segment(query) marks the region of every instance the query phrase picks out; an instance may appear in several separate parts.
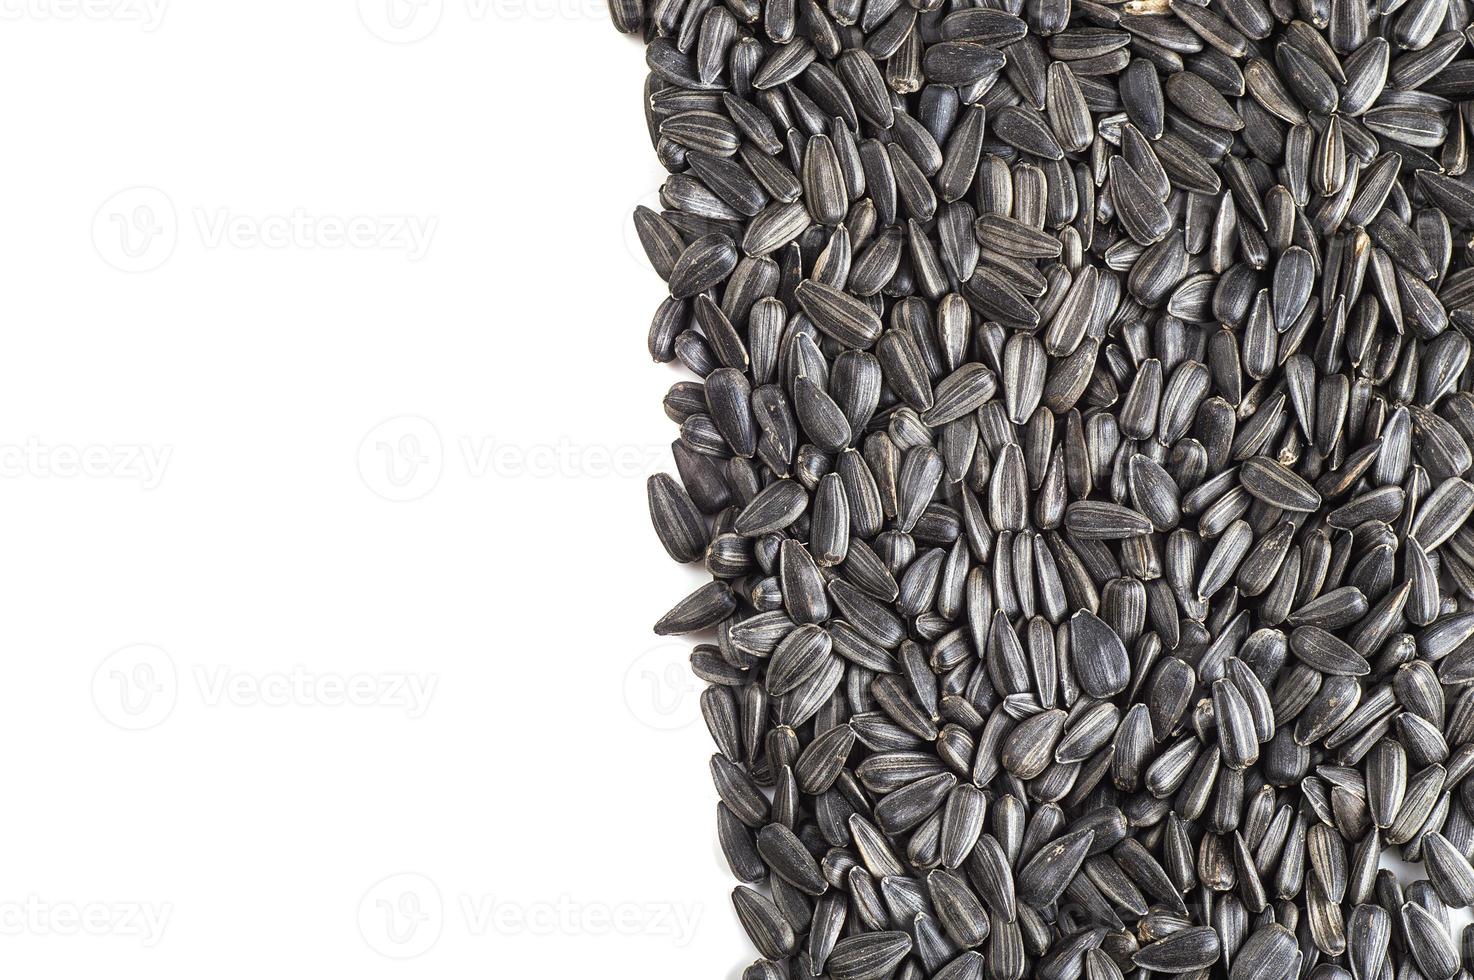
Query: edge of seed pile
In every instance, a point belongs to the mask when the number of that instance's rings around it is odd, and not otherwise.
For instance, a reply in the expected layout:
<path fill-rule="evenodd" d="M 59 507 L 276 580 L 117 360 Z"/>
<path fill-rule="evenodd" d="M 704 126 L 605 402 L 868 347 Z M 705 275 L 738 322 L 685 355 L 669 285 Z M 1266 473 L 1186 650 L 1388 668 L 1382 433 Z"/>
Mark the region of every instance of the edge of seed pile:
<path fill-rule="evenodd" d="M 692 372 L 665 396 L 677 473 L 649 480 L 650 518 L 668 554 L 713 576 L 656 624 L 659 634 L 715 634 L 691 653 L 710 735 L 719 842 L 738 884 L 732 905 L 759 955 L 743 980 L 1075 980 L 1169 975 L 1194 980 L 1465 980 L 1474 969 L 1474 925 L 1454 937 L 1449 910 L 1474 906 L 1474 371 L 1468 362 L 1474 325 L 1474 187 L 1466 178 L 1474 105 L 1474 36 L 1468 0 L 609 0 L 615 27 L 645 39 L 649 138 L 670 179 L 633 220 L 652 265 L 669 287 L 648 331 L 651 356 Z M 1405 885 L 1380 862 L 1391 854 L 1421 865 L 1422 878 Z"/>

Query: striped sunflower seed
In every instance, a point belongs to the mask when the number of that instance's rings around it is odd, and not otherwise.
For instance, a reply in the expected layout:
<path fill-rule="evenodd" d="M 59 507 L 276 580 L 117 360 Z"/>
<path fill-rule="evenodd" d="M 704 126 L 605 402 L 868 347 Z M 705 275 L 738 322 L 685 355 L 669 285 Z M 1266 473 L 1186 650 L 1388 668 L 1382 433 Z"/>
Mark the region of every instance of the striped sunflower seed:
<path fill-rule="evenodd" d="M 665 392 L 676 470 L 647 481 L 649 517 L 667 554 L 712 576 L 658 621 L 660 634 L 713 633 L 690 656 L 710 734 L 720 847 L 740 882 L 733 906 L 761 956 L 744 977 L 1116 980 L 1135 969 L 1193 977 L 1381 980 L 1395 973 L 1450 980 L 1462 966 L 1446 920 L 1474 899 L 1467 775 L 1474 770 L 1474 488 L 1473 192 L 1466 180 L 1474 77 L 1462 11 L 1436 0 L 1381 3 L 1145 0 L 927 9 L 886 0 L 612 3 L 613 25 L 646 39 L 646 133 L 668 175 L 656 206 L 635 209 L 634 231 L 667 292 L 646 333 L 651 358 L 693 372 Z M 1428 880 L 1404 887 L 1378 863 L 1386 845 L 1426 867 Z"/>

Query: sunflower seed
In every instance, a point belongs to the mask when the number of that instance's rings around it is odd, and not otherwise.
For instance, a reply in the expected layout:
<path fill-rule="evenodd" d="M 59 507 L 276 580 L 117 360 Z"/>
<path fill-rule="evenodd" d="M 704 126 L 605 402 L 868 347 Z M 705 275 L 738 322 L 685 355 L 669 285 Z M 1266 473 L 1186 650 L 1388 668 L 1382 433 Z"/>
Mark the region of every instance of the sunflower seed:
<path fill-rule="evenodd" d="M 1302 512 L 1316 511 L 1321 505 L 1320 495 L 1306 482 L 1281 463 L 1264 456 L 1256 456 L 1245 461 L 1239 472 L 1240 482 L 1251 495 L 1269 505 L 1284 510 Z"/>
<path fill-rule="evenodd" d="M 1459 966 L 1441 916 L 1474 898 L 1465 778 L 1474 766 L 1474 620 L 1464 608 L 1474 599 L 1474 399 L 1471 395 L 1474 194 L 1464 182 L 1474 71 L 1462 58 L 1466 13 L 1438 1 L 1056 3 L 931 10 L 924 4 L 742 0 L 644 5 L 612 3 L 615 27 L 647 35 L 646 119 L 652 144 L 670 173 L 657 208 L 636 208 L 635 232 L 668 291 L 646 337 L 652 357 L 695 372 L 666 394 L 677 474 L 648 481 L 651 523 L 673 559 L 702 562 L 713 578 L 660 619 L 659 633 L 717 632 L 691 656 L 711 737 L 722 849 L 739 880 L 771 886 L 733 895 L 740 919 L 762 955 L 747 976 L 1021 978 L 1117 980 L 1128 967 L 1205 977 L 1221 959 L 1231 980 L 1291 975 L 1378 980 L 1400 971 L 1446 980 Z M 1384 842 L 1427 864 L 1430 882 L 1393 890 L 1376 870 Z"/>
<path fill-rule="evenodd" d="M 913 949 L 912 937 L 903 932 L 873 932 L 840 939 L 834 946 L 827 960 L 827 974 L 837 980 L 877 980 L 888 975 Z"/>
<path fill-rule="evenodd" d="M 1044 845 L 1019 871 L 1017 877 L 1017 893 L 1019 900 L 1037 907 L 1047 906 L 1062 894 L 1085 860 L 1094 838 L 1094 830 L 1086 829 L 1064 835 Z"/>
<path fill-rule="evenodd" d="M 1204 970 L 1218 962 L 1221 956 L 1220 940 L 1216 931 L 1209 927 L 1187 927 L 1179 929 L 1156 941 L 1144 946 L 1133 955 L 1132 962 L 1141 968 L 1168 973 L 1187 973 L 1197 970 Z"/>
<path fill-rule="evenodd" d="M 1414 902 L 1407 902 L 1401 909 L 1403 927 L 1409 952 L 1424 976 L 1441 980 L 1447 980 L 1459 970 L 1458 954 L 1443 925 L 1424 907 Z"/>

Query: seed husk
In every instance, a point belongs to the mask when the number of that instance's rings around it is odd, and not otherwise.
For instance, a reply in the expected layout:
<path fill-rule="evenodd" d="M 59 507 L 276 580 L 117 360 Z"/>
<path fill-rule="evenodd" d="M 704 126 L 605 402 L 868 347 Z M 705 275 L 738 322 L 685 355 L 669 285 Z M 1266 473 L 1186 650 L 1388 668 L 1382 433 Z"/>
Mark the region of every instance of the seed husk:
<path fill-rule="evenodd" d="M 1407 946 L 1416 965 L 1426 977 L 1447 980 L 1455 974 L 1459 968 L 1458 954 L 1443 925 L 1427 909 L 1415 902 L 1408 902 L 1402 906 L 1401 911 Z"/>
<path fill-rule="evenodd" d="M 1441 900 L 1451 908 L 1464 908 L 1474 904 L 1474 872 L 1466 856 L 1462 853 L 1439 832 L 1430 832 L 1422 837 L 1422 848 L 1429 881 Z"/>
<path fill-rule="evenodd" d="M 1467 776 L 1474 767 L 1474 376 L 1469 369 L 1474 317 L 1474 196 L 1466 177 L 1474 77 L 1462 11 L 1436 0 L 1379 3 L 1146 0 L 937 8 L 924 4 L 735 0 L 729 4 L 616 1 L 614 26 L 647 39 L 646 126 L 667 178 L 657 206 L 636 208 L 635 233 L 667 292 L 646 334 L 651 357 L 695 374 L 666 393 L 677 470 L 647 482 L 650 517 L 666 553 L 713 576 L 659 620 L 660 634 L 714 633 L 691 656 L 711 737 L 721 847 L 738 880 L 737 914 L 762 956 L 744 975 L 971 980 L 1114 980 L 1135 969 L 1193 977 L 1381 980 L 1396 973 L 1448 980 L 1460 961 L 1441 918 L 1474 900 Z M 1384 845 L 1425 863 L 1429 881 L 1395 889 L 1376 868 Z"/>
<path fill-rule="evenodd" d="M 739 920 L 750 939 L 763 955 L 771 959 L 780 959 L 792 952 L 796 941 L 792 927 L 771 900 L 748 886 L 740 886 L 732 892 L 732 898 Z"/>
<path fill-rule="evenodd" d="M 1132 962 L 1142 968 L 1167 973 L 1187 973 L 1212 967 L 1221 958 L 1221 946 L 1218 933 L 1209 926 L 1181 928 L 1156 941 L 1144 946 L 1133 955 Z"/>
<path fill-rule="evenodd" d="M 891 971 L 914 948 L 911 938 L 905 932 L 873 932 L 837 941 L 827 960 L 827 973 L 836 980 L 876 980 L 889 975 Z"/>
<path fill-rule="evenodd" d="M 1095 836 L 1093 830 L 1085 829 L 1067 834 L 1043 846 L 1019 871 L 1017 877 L 1017 893 L 1019 900 L 1037 908 L 1045 906 L 1057 899 L 1078 872 L 1088 853 Z"/>

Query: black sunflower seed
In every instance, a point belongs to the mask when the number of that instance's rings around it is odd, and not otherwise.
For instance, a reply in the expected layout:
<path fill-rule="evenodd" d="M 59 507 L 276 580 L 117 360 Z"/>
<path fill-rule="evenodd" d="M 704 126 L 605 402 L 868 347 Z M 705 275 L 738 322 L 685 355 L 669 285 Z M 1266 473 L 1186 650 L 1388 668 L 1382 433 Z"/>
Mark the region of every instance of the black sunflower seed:
<path fill-rule="evenodd" d="M 1467 179 L 1474 60 L 1464 58 L 1466 12 L 1436 0 L 1381 3 L 1239 0 L 962 6 L 855 1 L 616 2 L 614 26 L 647 38 L 646 128 L 667 178 L 657 207 L 635 209 L 635 232 L 668 293 L 646 335 L 651 356 L 695 373 L 666 392 L 677 472 L 646 485 L 652 524 L 673 559 L 702 563 L 713 579 L 660 619 L 659 633 L 715 632 L 691 655 L 711 736 L 721 849 L 739 880 L 737 915 L 763 956 L 745 977 L 1115 980 L 1137 969 L 1193 977 L 1381 980 L 1395 973 L 1450 980 L 1461 962 L 1444 920 L 1474 899 L 1469 777 L 1474 763 L 1474 377 L 1469 366 L 1474 325 L 1474 194 Z M 1426 865 L 1428 880 L 1402 888 L 1378 863 L 1385 846 Z"/>
<path fill-rule="evenodd" d="M 827 960 L 827 973 L 836 980 L 877 980 L 888 975 L 914 947 L 911 937 L 903 932 L 886 932 L 882 931 L 858 935 L 839 940 L 834 946 Z"/>

